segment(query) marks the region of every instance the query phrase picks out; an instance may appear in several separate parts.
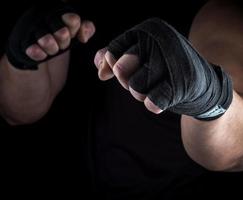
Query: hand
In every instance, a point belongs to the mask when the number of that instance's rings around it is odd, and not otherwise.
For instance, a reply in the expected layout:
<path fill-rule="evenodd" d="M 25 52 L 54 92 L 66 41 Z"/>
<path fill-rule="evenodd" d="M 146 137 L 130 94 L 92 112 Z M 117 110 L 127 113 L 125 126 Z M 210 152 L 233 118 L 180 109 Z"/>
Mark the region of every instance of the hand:
<path fill-rule="evenodd" d="M 29 10 L 19 19 L 10 36 L 6 52 L 9 62 L 15 67 L 19 69 L 37 69 L 37 65 L 63 53 L 70 48 L 71 42 L 76 36 L 81 42 L 86 43 L 93 35 L 95 31 L 95 27 L 93 23 L 89 21 L 82 22 L 78 14 L 76 14 L 74 10 L 66 4 L 59 1 L 55 1 L 47 4 L 45 3 L 41 5 L 39 4 Z"/>
<path fill-rule="evenodd" d="M 125 89 L 129 90 L 136 99 L 144 102 L 145 106 L 151 111 L 158 114 L 164 110 L 169 109 L 175 113 L 189 115 L 204 120 L 210 120 L 221 116 L 228 108 L 232 100 L 232 86 L 230 78 L 223 72 L 221 68 L 211 65 L 199 55 L 185 38 L 181 35 L 171 26 L 159 19 L 150 19 L 134 27 L 112 41 L 108 46 L 107 51 L 104 49 L 98 52 L 95 59 L 95 63 L 99 71 L 99 76 L 101 80 L 105 80 L 109 79 L 114 75 Z"/>

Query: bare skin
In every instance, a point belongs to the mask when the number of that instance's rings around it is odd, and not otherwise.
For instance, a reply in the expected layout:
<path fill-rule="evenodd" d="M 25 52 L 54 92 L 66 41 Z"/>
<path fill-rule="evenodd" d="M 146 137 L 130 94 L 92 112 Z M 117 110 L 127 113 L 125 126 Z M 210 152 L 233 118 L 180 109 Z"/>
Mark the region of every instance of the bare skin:
<path fill-rule="evenodd" d="M 208 3 L 197 15 L 192 26 L 189 39 L 197 50 L 209 61 L 215 64 L 222 66 L 232 77 L 234 84 L 234 90 L 233 101 L 230 107 L 224 115 L 219 119 L 208 122 L 203 122 L 188 116 L 182 116 L 181 125 L 181 131 L 184 146 L 188 154 L 193 160 L 209 170 L 218 171 L 243 171 L 243 120 L 241 120 L 243 113 L 243 61 L 242 52 L 243 35 L 242 37 L 243 27 L 243 15 L 241 10 L 231 1 L 213 0 Z M 115 76 L 123 87 L 128 90 L 135 99 L 144 103 L 145 107 L 150 111 L 157 114 L 163 112 L 148 97 L 135 91 L 129 86 L 128 81 L 131 75 L 135 72 L 139 64 L 138 56 L 124 54 L 118 61 L 114 59 L 110 52 L 104 49 L 97 52 L 95 61 L 98 71 L 99 79 L 105 81 Z"/>
<path fill-rule="evenodd" d="M 41 64 L 38 71 L 24 71 L 14 68 L 9 62 L 6 55 L 3 55 L 0 61 L 0 115 L 10 124 L 15 125 L 32 123 L 40 119 L 49 109 L 58 93 L 59 93 L 65 84 L 67 73 L 69 66 L 69 51 Z M 53 34 L 48 34 L 39 39 L 35 44 L 26 49 L 26 53 L 31 59 L 38 61 L 44 60 L 49 55 L 54 55 L 61 49 L 68 47 L 72 38 L 77 37 L 82 43 L 86 43 L 91 38 L 95 32 L 95 27 L 93 23 L 89 21 L 82 21 L 78 15 L 71 13 L 67 13 L 61 17 L 66 26 Z"/>
<path fill-rule="evenodd" d="M 189 38 L 196 49 L 208 60 L 213 63 L 223 67 L 232 77 L 235 91 L 232 104 L 226 114 L 217 120 L 206 123 L 200 122 L 187 116 L 182 116 L 182 136 L 185 148 L 190 156 L 199 163 L 214 170 L 235 171 L 243 171 L 243 123 L 242 119 L 243 113 L 243 86 L 242 82 L 243 78 L 243 68 L 242 49 L 243 36 L 242 38 L 243 25 L 242 21 L 243 19 L 242 10 L 233 1 L 225 0 L 215 0 L 210 2 L 204 7 L 200 11 L 194 21 Z M 209 36 L 205 39 L 205 35 Z"/>

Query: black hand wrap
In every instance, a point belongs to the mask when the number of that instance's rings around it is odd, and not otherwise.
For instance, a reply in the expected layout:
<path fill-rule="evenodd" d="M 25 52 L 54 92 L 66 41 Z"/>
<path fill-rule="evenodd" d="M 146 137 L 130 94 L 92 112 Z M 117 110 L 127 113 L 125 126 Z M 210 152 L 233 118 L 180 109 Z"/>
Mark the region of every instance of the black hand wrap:
<path fill-rule="evenodd" d="M 39 64 L 65 52 L 68 48 L 65 50 L 60 50 L 56 55 L 52 56 L 48 56 L 46 59 L 39 62 L 33 60 L 26 55 L 26 49 L 33 44 L 35 44 L 40 38 L 49 33 L 53 34 L 53 33 L 66 26 L 62 20 L 62 15 L 66 13 L 75 13 L 75 10 L 68 5 L 57 0 L 55 0 L 47 3 L 45 2 L 41 4 L 40 3 L 33 7 L 21 16 L 17 23 L 13 29 L 8 41 L 6 49 L 6 54 L 10 63 L 15 67 L 19 69 L 25 69 L 32 70 L 37 69 L 38 64 Z"/>
<path fill-rule="evenodd" d="M 205 59 L 203 59 L 187 40 L 172 27 L 160 19 L 154 18 L 146 21 L 136 26 L 123 34 L 114 40 L 109 44 L 108 49 L 117 59 L 125 53 L 139 55 L 141 66 L 133 75 L 129 80 L 129 84 L 134 90 L 147 95 L 152 102 L 163 110 L 168 109 L 175 113 L 188 115 L 203 120 L 213 120 L 223 115 L 230 105 L 232 101 L 233 92 L 231 79 L 221 68 L 208 63 Z"/>

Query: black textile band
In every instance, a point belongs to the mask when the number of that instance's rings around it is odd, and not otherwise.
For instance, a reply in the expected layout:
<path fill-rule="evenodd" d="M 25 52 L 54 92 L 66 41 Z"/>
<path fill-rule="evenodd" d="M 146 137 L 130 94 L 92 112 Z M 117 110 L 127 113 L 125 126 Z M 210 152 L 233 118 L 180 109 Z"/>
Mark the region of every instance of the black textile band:
<path fill-rule="evenodd" d="M 140 67 L 129 80 L 129 85 L 136 91 L 148 96 L 153 103 L 163 110 L 168 109 L 175 113 L 189 115 L 201 120 L 212 120 L 222 116 L 231 104 L 233 92 L 231 79 L 222 69 L 207 62 L 192 46 L 185 37 L 179 33 L 170 25 L 158 18 L 154 18 L 145 21 L 129 30 L 112 41 L 108 46 L 108 50 L 118 59 L 124 54 L 128 52 L 138 55 L 140 62 Z"/>
<path fill-rule="evenodd" d="M 49 33 L 53 34 L 54 33 L 64 27 L 65 27 L 62 17 L 65 13 L 77 13 L 74 9 L 67 4 L 61 1 L 55 0 L 48 2 L 40 3 L 36 5 L 24 13 L 20 18 L 16 24 L 8 40 L 8 43 L 6 49 L 6 54 L 10 63 L 15 67 L 19 69 L 33 70 L 37 69 L 39 64 L 59 55 L 63 53 L 68 50 L 70 46 L 65 50 L 61 50 L 55 55 L 49 56 L 44 60 L 38 62 L 33 60 L 26 55 L 26 49 L 33 44 L 35 44 L 40 38 Z M 72 40 L 72 44 L 74 43 Z"/>

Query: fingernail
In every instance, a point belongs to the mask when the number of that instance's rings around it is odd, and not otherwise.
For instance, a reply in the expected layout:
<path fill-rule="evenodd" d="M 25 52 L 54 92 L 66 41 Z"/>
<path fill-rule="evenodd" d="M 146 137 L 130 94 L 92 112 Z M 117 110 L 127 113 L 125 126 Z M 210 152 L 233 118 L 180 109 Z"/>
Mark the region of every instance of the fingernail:
<path fill-rule="evenodd" d="M 148 110 L 154 113 L 155 114 L 159 114 L 163 112 L 163 110 L 161 109 L 156 105 L 148 98 L 146 98 L 144 102 L 144 103 Z"/>

